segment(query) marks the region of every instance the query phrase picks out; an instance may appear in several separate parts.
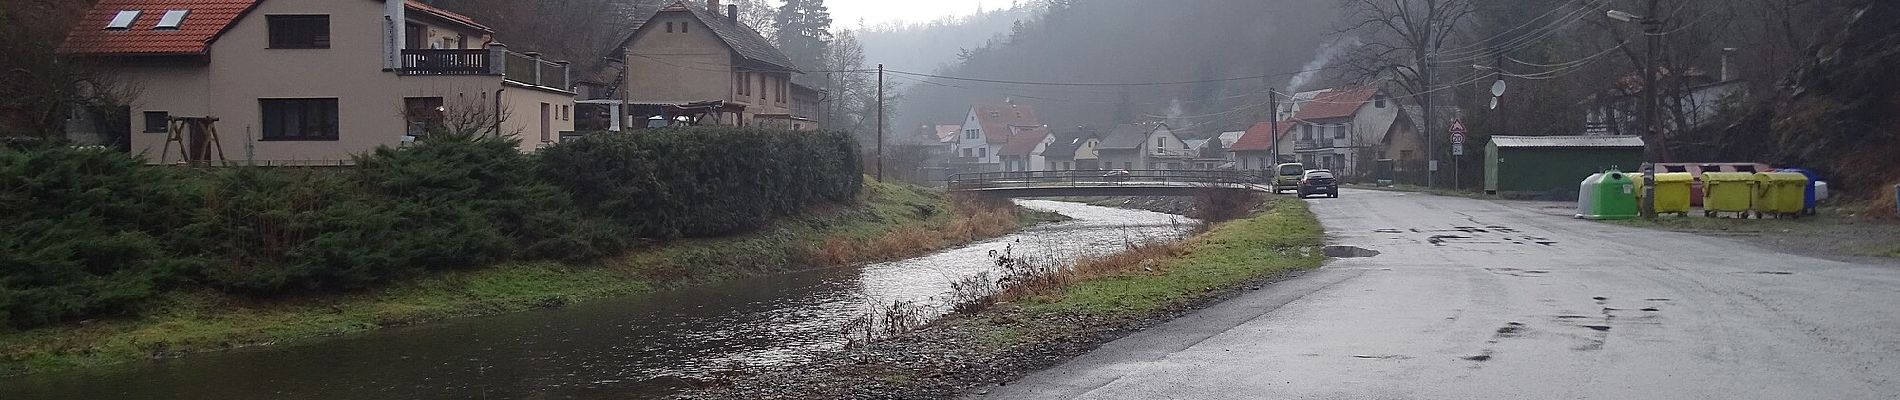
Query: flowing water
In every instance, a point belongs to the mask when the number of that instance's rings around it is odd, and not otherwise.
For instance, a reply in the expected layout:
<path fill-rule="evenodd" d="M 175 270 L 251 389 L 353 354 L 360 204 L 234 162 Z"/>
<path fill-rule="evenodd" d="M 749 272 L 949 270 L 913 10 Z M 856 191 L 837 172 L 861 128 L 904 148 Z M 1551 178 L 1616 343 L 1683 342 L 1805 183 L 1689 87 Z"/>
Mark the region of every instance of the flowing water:
<path fill-rule="evenodd" d="M 1129 242 L 1178 237 L 1193 221 L 1173 215 L 1046 201 L 1019 201 L 1025 207 L 1068 215 L 1073 221 L 1039 226 L 1011 235 L 909 260 L 752 278 L 727 283 L 582 303 L 567 307 L 390 329 L 306 345 L 256 348 L 60 373 L 0 379 L 0 399 L 393 399 L 397 398 L 518 399 L 616 399 L 657 397 L 682 389 L 696 379 L 736 367 L 781 365 L 804 361 L 824 350 L 837 349 L 845 343 L 845 326 L 880 306 L 906 300 L 933 309 L 944 309 L 952 281 L 993 271 L 995 254 L 1003 252 L 1065 259 L 1120 250 Z"/>

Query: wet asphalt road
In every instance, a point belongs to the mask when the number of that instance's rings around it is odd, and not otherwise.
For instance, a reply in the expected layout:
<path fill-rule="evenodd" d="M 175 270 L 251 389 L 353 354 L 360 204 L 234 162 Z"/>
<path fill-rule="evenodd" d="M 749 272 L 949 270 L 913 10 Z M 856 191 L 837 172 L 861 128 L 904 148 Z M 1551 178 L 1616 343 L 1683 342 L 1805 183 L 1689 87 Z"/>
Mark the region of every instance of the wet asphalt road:
<path fill-rule="evenodd" d="M 1346 191 L 1341 198 L 1310 201 L 1335 243 L 1381 251 L 1376 257 L 1338 259 L 1318 270 L 1105 345 L 1101 349 L 976 397 L 1022 399 L 1900 399 L 1900 266 L 1851 264 L 1777 253 L 1730 240 L 1572 220 L 1487 201 L 1390 192 Z"/>

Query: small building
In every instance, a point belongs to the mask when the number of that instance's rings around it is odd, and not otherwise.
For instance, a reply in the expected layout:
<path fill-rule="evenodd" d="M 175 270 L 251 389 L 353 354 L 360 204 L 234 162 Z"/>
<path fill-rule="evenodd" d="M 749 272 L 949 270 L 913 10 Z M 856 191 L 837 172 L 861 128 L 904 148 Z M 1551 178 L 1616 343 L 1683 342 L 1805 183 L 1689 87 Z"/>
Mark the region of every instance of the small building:
<path fill-rule="evenodd" d="M 1058 171 L 1079 170 L 1101 170 L 1097 148 L 1101 141 L 1098 132 L 1092 129 L 1084 127 L 1070 133 L 1055 135 L 1055 139 L 1044 149 L 1044 159 L 1048 164 L 1046 170 Z"/>
<path fill-rule="evenodd" d="M 1006 100 L 1002 105 L 973 105 L 961 126 L 962 135 L 959 135 L 953 151 L 952 168 L 959 172 L 995 172 L 1003 170 L 999 151 L 1014 137 L 1028 130 L 1038 130 L 1047 131 L 1034 107 Z"/>
<path fill-rule="evenodd" d="M 1488 194 L 1564 194 L 1556 197 L 1574 197 L 1581 181 L 1594 173 L 1613 167 L 1628 171 L 1637 171 L 1645 158 L 1645 142 L 1638 136 L 1492 136 L 1485 150 L 1485 187 Z"/>
<path fill-rule="evenodd" d="M 1146 124 L 1121 124 L 1105 135 L 1096 149 L 1103 169 L 1141 170 L 1165 170 L 1188 169 L 1194 156 L 1187 148 L 1186 144 L 1178 138 L 1170 127 L 1162 123 L 1150 123 Z"/>
<path fill-rule="evenodd" d="M 1276 149 L 1274 143 L 1287 136 L 1296 124 L 1291 121 L 1282 121 L 1276 124 L 1272 122 L 1258 122 L 1243 133 L 1227 149 L 1230 159 L 1235 162 L 1234 167 L 1239 170 L 1270 170 L 1273 165 L 1290 159 L 1290 149 Z M 1277 158 L 1273 155 L 1277 150 L 1280 154 Z M 1278 126 L 1278 132 L 1273 131 L 1274 126 Z"/>
<path fill-rule="evenodd" d="M 1013 172 L 1018 171 L 1035 171 L 1046 170 L 1047 164 L 1044 154 L 1055 138 L 1049 134 L 1048 127 L 1030 127 L 1021 129 L 1003 146 L 997 152 L 1002 165 L 1003 171 Z"/>

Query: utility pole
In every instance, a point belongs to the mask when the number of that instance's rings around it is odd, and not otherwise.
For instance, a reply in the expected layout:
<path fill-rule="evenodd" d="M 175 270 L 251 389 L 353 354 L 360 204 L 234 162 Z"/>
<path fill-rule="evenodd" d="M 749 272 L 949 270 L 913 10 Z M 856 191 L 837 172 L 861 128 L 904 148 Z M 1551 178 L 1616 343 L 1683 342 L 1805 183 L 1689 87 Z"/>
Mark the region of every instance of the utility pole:
<path fill-rule="evenodd" d="M 1269 136 L 1272 140 L 1270 147 L 1271 153 L 1270 158 L 1262 165 L 1262 169 L 1272 171 L 1276 180 L 1278 173 L 1276 167 L 1279 162 L 1279 149 L 1278 145 L 1281 139 L 1278 124 L 1280 118 L 1278 114 L 1278 98 L 1277 88 L 1269 88 L 1270 122 L 1269 121 L 1270 128 Z"/>
<path fill-rule="evenodd" d="M 1428 18 L 1426 22 L 1425 37 L 1421 42 L 1423 55 L 1419 66 L 1420 88 L 1423 92 L 1420 101 L 1422 109 L 1425 132 L 1421 132 L 1425 137 L 1428 159 L 1427 188 L 1434 188 L 1439 159 L 1435 144 L 1434 111 L 1432 107 L 1432 97 L 1433 91 L 1432 82 L 1434 66 L 1433 54 L 1434 30 L 1432 26 L 1436 21 Z M 1434 5 L 1427 9 L 1436 9 Z"/>
<path fill-rule="evenodd" d="M 1662 161 L 1661 155 L 1666 149 L 1667 144 L 1659 125 L 1659 107 L 1658 98 L 1660 90 L 1657 84 L 1657 69 L 1660 56 L 1660 39 L 1662 22 L 1658 17 L 1658 0 L 1648 0 L 1648 10 L 1643 22 L 1646 41 L 1646 60 L 1644 64 L 1644 104 L 1642 118 L 1645 131 L 1653 141 L 1651 145 L 1656 147 L 1646 155 L 1650 162 L 1643 166 L 1643 199 L 1641 203 L 1641 211 L 1645 219 L 1653 220 L 1657 218 L 1655 207 L 1655 193 L 1656 163 Z"/>
<path fill-rule="evenodd" d="M 884 154 L 885 104 L 884 83 L 885 71 L 884 64 L 878 64 L 877 97 L 878 106 L 877 111 L 877 153 L 876 160 L 877 164 L 876 177 L 878 181 L 884 182 Z"/>

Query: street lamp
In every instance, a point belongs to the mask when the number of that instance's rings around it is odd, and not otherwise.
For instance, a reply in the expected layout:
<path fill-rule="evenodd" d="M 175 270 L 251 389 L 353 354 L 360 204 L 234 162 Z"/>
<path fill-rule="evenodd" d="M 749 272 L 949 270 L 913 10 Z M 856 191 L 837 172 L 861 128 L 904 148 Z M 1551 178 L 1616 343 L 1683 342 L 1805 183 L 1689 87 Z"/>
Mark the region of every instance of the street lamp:
<path fill-rule="evenodd" d="M 1654 150 L 1648 152 L 1650 161 L 1643 166 L 1643 199 L 1640 205 L 1644 218 L 1652 220 L 1656 218 L 1654 193 L 1657 155 L 1665 150 L 1666 142 L 1657 126 L 1658 114 L 1656 64 L 1659 57 L 1659 52 L 1662 21 L 1648 17 L 1617 10 L 1606 11 L 1606 17 L 1622 22 L 1643 24 L 1646 41 L 1646 58 L 1642 66 L 1644 78 L 1642 120 L 1646 145 L 1657 146 Z M 1655 15 L 1658 8 L 1658 0 L 1648 0 L 1648 14 Z"/>

